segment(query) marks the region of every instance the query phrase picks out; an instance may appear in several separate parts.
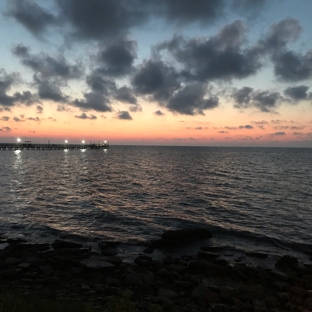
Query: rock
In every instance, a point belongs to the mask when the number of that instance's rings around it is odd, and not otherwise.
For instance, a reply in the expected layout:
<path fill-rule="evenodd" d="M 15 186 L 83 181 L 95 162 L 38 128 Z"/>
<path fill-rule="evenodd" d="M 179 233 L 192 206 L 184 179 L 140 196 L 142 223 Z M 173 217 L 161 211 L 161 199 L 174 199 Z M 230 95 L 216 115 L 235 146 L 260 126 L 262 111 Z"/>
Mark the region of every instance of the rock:
<path fill-rule="evenodd" d="M 286 255 L 282 257 L 275 263 L 276 268 L 284 269 L 287 268 L 296 268 L 298 264 L 298 259 L 292 256 Z"/>
<path fill-rule="evenodd" d="M 268 258 L 268 254 L 263 253 L 259 252 L 254 252 L 250 251 L 252 252 L 245 252 L 246 255 L 250 257 L 256 257 L 254 258 L 264 259 Z"/>
<path fill-rule="evenodd" d="M 304 304 L 305 307 L 309 309 L 312 309 L 312 297 L 311 297 L 307 299 L 306 300 Z"/>
<path fill-rule="evenodd" d="M 65 240 L 57 239 L 52 244 L 53 249 L 57 250 L 61 249 L 74 248 L 82 248 L 83 245 L 79 243 L 74 242 Z"/>
<path fill-rule="evenodd" d="M 211 303 L 219 303 L 220 301 L 220 296 L 216 293 L 211 290 L 206 286 L 204 284 L 200 284 L 194 289 L 191 295 L 192 298 L 201 301 L 207 301 Z"/>
<path fill-rule="evenodd" d="M 225 312 L 227 308 L 226 305 L 218 303 L 216 304 L 217 303 L 214 303 L 210 304 L 210 306 L 212 310 L 212 311 L 217 312 Z"/>
<path fill-rule="evenodd" d="M 210 245 L 205 245 L 203 246 L 202 246 L 199 248 L 203 251 L 213 252 L 222 251 L 223 249 L 223 247 L 222 246 Z"/>
<path fill-rule="evenodd" d="M 99 258 L 88 258 L 90 259 L 85 259 L 79 262 L 83 265 L 83 266 L 89 269 L 103 271 L 109 271 L 114 268 L 116 267 L 112 264 L 111 263 Z"/>
<path fill-rule="evenodd" d="M 280 302 L 279 301 L 276 297 L 272 296 L 268 296 L 270 297 L 266 297 L 265 300 L 266 303 L 268 307 L 274 308 L 278 308 L 280 306 Z"/>
<path fill-rule="evenodd" d="M 271 274 L 273 278 L 276 278 L 280 280 L 287 281 L 289 280 L 289 276 L 285 273 L 275 269 L 273 269 L 272 271 L 271 269 Z"/>
<path fill-rule="evenodd" d="M 107 256 L 114 256 L 118 254 L 118 250 L 116 248 L 112 247 L 108 247 L 106 248 L 101 250 L 101 254 Z"/>
<path fill-rule="evenodd" d="M 8 257 L 4 262 L 5 265 L 14 266 L 15 266 L 22 262 L 22 259 L 13 257 Z"/>
<path fill-rule="evenodd" d="M 199 251 L 197 255 L 199 257 L 197 258 L 208 259 L 215 259 L 219 257 L 219 254 L 212 253 L 203 251 Z"/>
<path fill-rule="evenodd" d="M 168 311 L 172 309 L 173 305 L 172 301 L 166 297 L 160 296 L 159 296 L 154 299 L 154 303 L 161 305 L 166 311 Z"/>
<path fill-rule="evenodd" d="M 120 281 L 118 279 L 110 277 L 109 276 L 106 280 L 106 282 L 112 286 L 119 287 L 120 285 Z"/>
<path fill-rule="evenodd" d="M 187 229 L 175 230 L 169 230 L 163 233 L 161 240 L 165 243 L 175 245 L 185 245 L 185 244 L 190 242 L 191 241 L 205 239 L 211 238 L 212 236 L 211 232 L 206 228 L 185 228 Z"/>
<path fill-rule="evenodd" d="M 147 248 L 142 251 L 145 253 L 150 254 L 154 252 L 154 249 L 152 248 Z"/>
<path fill-rule="evenodd" d="M 188 290 L 193 288 L 193 284 L 191 282 L 185 281 L 175 281 L 174 283 L 175 287 L 185 290 Z"/>
<path fill-rule="evenodd" d="M 159 296 L 161 297 L 170 298 L 168 299 L 173 299 L 177 297 L 178 296 L 176 292 L 174 290 L 162 288 L 159 288 L 158 293 Z"/>

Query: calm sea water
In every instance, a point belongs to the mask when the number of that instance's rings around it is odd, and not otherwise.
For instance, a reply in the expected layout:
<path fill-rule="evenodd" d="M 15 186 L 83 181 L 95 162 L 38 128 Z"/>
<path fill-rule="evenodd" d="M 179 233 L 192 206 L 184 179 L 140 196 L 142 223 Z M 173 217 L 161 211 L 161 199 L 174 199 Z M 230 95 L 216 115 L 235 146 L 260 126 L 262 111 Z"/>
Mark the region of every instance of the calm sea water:
<path fill-rule="evenodd" d="M 22 151 L 17 155 L 12 151 L 0 151 L 0 231 L 10 236 L 23 235 L 28 241 L 51 241 L 57 237 L 66 234 L 73 234 L 85 237 L 106 239 L 131 243 L 159 238 L 163 231 L 191 226 L 209 226 L 217 242 L 239 248 L 275 252 L 286 250 L 298 250 L 312 246 L 312 149 L 196 147 L 167 147 L 111 146 L 106 154 L 103 150 L 79 151 Z"/>

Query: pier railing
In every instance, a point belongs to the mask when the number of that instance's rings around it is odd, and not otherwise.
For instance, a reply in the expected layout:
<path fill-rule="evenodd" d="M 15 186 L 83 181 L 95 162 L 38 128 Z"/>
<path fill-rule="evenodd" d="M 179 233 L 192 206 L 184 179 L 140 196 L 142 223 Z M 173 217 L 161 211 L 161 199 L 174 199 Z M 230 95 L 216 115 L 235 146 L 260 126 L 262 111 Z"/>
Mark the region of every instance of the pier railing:
<path fill-rule="evenodd" d="M 99 149 L 106 149 L 110 148 L 108 143 L 98 144 L 47 144 L 43 144 L 21 143 L 0 143 L 0 150 L 68 150 Z"/>

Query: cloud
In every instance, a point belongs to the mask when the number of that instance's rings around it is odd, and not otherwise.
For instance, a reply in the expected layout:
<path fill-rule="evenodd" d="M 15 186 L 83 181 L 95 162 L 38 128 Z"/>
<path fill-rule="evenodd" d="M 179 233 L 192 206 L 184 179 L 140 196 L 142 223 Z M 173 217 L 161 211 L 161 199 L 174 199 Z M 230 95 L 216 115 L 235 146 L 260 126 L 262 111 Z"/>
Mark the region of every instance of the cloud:
<path fill-rule="evenodd" d="M 41 114 L 43 111 L 43 107 L 39 105 L 37 105 L 36 108 L 36 112 L 37 114 Z"/>
<path fill-rule="evenodd" d="M 88 119 L 93 120 L 97 119 L 97 116 L 91 114 L 90 116 L 87 116 L 86 113 L 82 113 L 81 115 L 77 116 L 75 116 L 75 118 L 84 119 Z"/>
<path fill-rule="evenodd" d="M 106 97 L 101 94 L 95 93 L 96 92 L 92 92 L 88 93 L 84 93 L 84 99 L 82 100 L 76 99 L 71 103 L 72 105 L 80 108 L 83 110 L 94 110 L 100 112 L 108 112 L 112 111 L 112 109 L 110 105 L 110 100 Z"/>
<path fill-rule="evenodd" d="M 264 47 L 274 53 L 278 53 L 280 50 L 286 48 L 287 44 L 293 42 L 299 38 L 301 31 L 302 33 L 302 28 L 297 20 L 293 18 L 287 18 L 271 26 L 269 32 L 266 37 L 261 43 Z"/>
<path fill-rule="evenodd" d="M 204 110 L 216 108 L 219 104 L 219 100 L 218 97 L 212 96 L 207 97 L 207 89 L 206 85 L 198 83 L 193 84 L 189 84 L 182 88 L 178 91 L 171 97 L 170 97 L 166 106 L 169 110 L 173 112 L 177 112 L 181 114 L 190 115 L 195 115 L 199 114 L 204 115 Z"/>
<path fill-rule="evenodd" d="M 115 94 L 116 86 L 115 82 L 111 81 L 110 79 L 104 78 L 99 74 L 91 73 L 86 79 L 87 84 L 92 91 L 83 93 L 84 99 L 76 99 L 70 103 L 72 105 L 78 107 L 85 111 L 90 110 L 94 110 L 100 112 L 108 112 L 112 111 L 111 102 L 111 97 Z"/>
<path fill-rule="evenodd" d="M 13 130 L 9 127 L 2 127 L 1 129 L 0 127 L 0 132 L 10 132 Z"/>
<path fill-rule="evenodd" d="M 246 0 L 233 0 L 232 4 L 233 8 L 239 12 L 244 14 L 251 18 L 256 16 L 258 15 L 260 10 L 264 7 L 267 1 L 268 0 L 252 0 L 254 1 Z"/>
<path fill-rule="evenodd" d="M 233 106 L 236 108 L 245 108 L 254 107 L 258 108 L 261 112 L 268 112 L 272 113 L 274 109 L 278 107 L 282 98 L 279 92 L 269 91 L 263 91 L 257 90 L 256 92 L 253 88 L 247 87 L 242 87 L 244 88 L 234 90 L 232 94 L 233 99 L 237 103 Z"/>
<path fill-rule="evenodd" d="M 137 100 L 133 93 L 133 91 L 131 88 L 124 86 L 116 90 L 114 97 L 116 100 L 127 103 L 132 104 L 137 104 Z"/>
<path fill-rule="evenodd" d="M 153 100 L 158 101 L 166 101 L 173 93 L 176 90 L 180 87 L 180 83 L 179 76 L 175 68 L 166 64 L 162 61 L 158 60 L 150 60 L 143 63 L 138 69 L 132 80 L 132 84 L 135 90 L 138 94 L 145 95 L 151 95 Z"/>
<path fill-rule="evenodd" d="M 309 88 L 308 86 L 300 85 L 301 86 L 289 87 L 284 90 L 284 94 L 288 96 L 293 100 L 295 101 L 299 101 L 302 100 L 307 99 L 308 95 L 307 92 Z"/>
<path fill-rule="evenodd" d="M 253 129 L 255 128 L 251 125 L 243 125 L 239 126 L 239 129 Z"/>
<path fill-rule="evenodd" d="M 126 33 L 130 27 L 141 25 L 146 22 L 148 15 L 144 14 L 143 1 L 128 0 L 126 1 L 104 0 L 55 0 L 60 10 L 62 18 L 68 22 L 73 28 L 73 36 L 78 39 L 95 39 L 112 38 L 117 37 Z"/>
<path fill-rule="evenodd" d="M 83 73 L 83 68 L 81 63 L 77 62 L 73 65 L 69 64 L 62 54 L 57 57 L 52 57 L 45 53 L 31 54 L 29 48 L 21 44 L 19 44 L 13 48 L 13 54 L 20 58 L 21 61 L 24 66 L 29 68 L 37 74 L 40 74 L 41 79 L 46 79 L 56 77 L 61 78 L 65 80 L 73 79 L 77 79 L 81 77 Z"/>
<path fill-rule="evenodd" d="M 283 136 L 287 133 L 283 132 L 276 132 L 272 134 L 270 135 L 272 136 Z"/>
<path fill-rule="evenodd" d="M 7 116 L 6 116 L 2 116 L 1 119 L 3 121 L 7 121 L 11 118 Z"/>
<path fill-rule="evenodd" d="M 187 24 L 195 22 L 199 22 L 203 24 L 207 24 L 210 23 L 218 17 L 219 17 L 223 10 L 224 6 L 224 1 L 216 0 L 212 0 L 208 1 L 204 0 L 197 0 L 195 5 L 191 1 L 183 0 L 178 1 L 174 0 L 161 0 L 157 2 L 157 6 L 160 6 L 160 13 L 166 17 L 168 21 L 180 24 Z"/>
<path fill-rule="evenodd" d="M 26 119 L 28 120 L 38 122 L 40 122 L 40 118 L 38 117 L 30 117 Z"/>
<path fill-rule="evenodd" d="M 18 117 L 14 117 L 13 120 L 16 122 L 24 122 L 24 120 L 23 119 Z"/>
<path fill-rule="evenodd" d="M 33 81 L 38 90 L 38 95 L 40 99 L 49 100 L 65 103 L 69 102 L 69 97 L 63 93 L 62 89 L 67 85 L 67 81 L 80 78 L 83 73 L 82 65 L 78 62 L 74 65 L 69 64 L 65 58 L 61 55 L 56 58 L 50 56 L 44 53 L 36 54 L 31 54 L 29 48 L 21 44 L 13 47 L 13 54 L 19 58 L 24 66 L 30 69 L 34 72 Z"/>
<path fill-rule="evenodd" d="M 227 132 L 229 131 L 220 130 L 222 131 L 218 131 L 218 133 L 223 134 L 229 133 Z"/>
<path fill-rule="evenodd" d="M 203 128 L 201 127 L 196 127 L 193 129 L 198 130 L 203 130 Z"/>
<path fill-rule="evenodd" d="M 153 113 L 157 116 L 161 116 L 166 115 L 160 110 L 158 110 Z"/>
<path fill-rule="evenodd" d="M 182 69 L 181 73 L 185 79 L 201 81 L 222 80 L 241 79 L 255 74 L 262 66 L 260 62 L 258 50 L 251 48 L 243 48 L 242 46 L 245 41 L 245 29 L 242 21 L 236 21 L 226 26 L 215 36 L 208 38 L 198 38 L 186 39 L 181 36 L 176 36 L 169 41 L 164 42 L 158 45 L 156 50 L 160 52 L 164 50 L 168 51 L 173 59 L 177 62 Z"/>
<path fill-rule="evenodd" d="M 128 111 L 120 111 L 117 116 L 118 119 L 125 120 L 132 120 L 132 118 Z"/>
<path fill-rule="evenodd" d="M 7 15 L 13 18 L 31 32 L 35 36 L 41 36 L 44 31 L 50 26 L 56 24 L 57 20 L 56 16 L 45 10 L 33 1 L 23 0 L 8 0 L 9 6 L 9 11 Z"/>
<path fill-rule="evenodd" d="M 130 106 L 130 111 L 133 112 L 142 112 L 142 107 L 139 105 L 132 105 L 134 106 Z"/>
<path fill-rule="evenodd" d="M 129 74 L 133 68 L 133 64 L 134 60 L 137 56 L 137 45 L 136 41 L 122 38 L 108 45 L 103 46 L 97 57 L 97 62 L 100 67 L 96 70 L 101 73 L 109 76 L 118 77 Z"/>
<path fill-rule="evenodd" d="M 36 96 L 31 93 L 30 91 L 16 92 L 12 95 L 8 95 L 7 92 L 10 91 L 11 87 L 15 85 L 19 84 L 20 80 L 19 74 L 16 73 L 8 74 L 3 70 L 0 69 L 0 105 L 4 107 L 5 110 L 8 110 L 8 107 L 11 107 L 19 103 L 27 105 L 30 105 L 37 101 L 37 100 Z"/>
<path fill-rule="evenodd" d="M 224 128 L 228 130 L 237 130 L 238 128 L 237 127 L 225 126 Z"/>
<path fill-rule="evenodd" d="M 275 76 L 282 81 L 295 82 L 305 80 L 312 76 L 312 52 L 310 51 L 304 54 L 299 53 L 289 50 L 288 44 L 297 40 L 302 32 L 302 28 L 297 20 L 293 18 L 287 18 L 271 26 L 270 30 L 265 39 L 259 41 L 259 51 L 261 50 L 263 54 L 269 54 L 273 63 Z"/>

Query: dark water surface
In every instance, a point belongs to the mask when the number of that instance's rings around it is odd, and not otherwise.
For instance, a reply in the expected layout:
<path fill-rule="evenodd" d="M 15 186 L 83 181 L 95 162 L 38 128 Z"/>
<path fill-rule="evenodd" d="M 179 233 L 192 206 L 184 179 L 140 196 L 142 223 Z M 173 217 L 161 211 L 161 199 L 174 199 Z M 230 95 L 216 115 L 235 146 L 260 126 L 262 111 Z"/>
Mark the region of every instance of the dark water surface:
<path fill-rule="evenodd" d="M 50 241 L 64 234 L 75 234 L 87 237 L 95 237 L 131 243 L 158 238 L 164 230 L 195 226 L 209 225 L 217 242 L 239 248 L 278 253 L 289 250 L 309 249 L 312 244 L 312 149 L 197 147 L 154 147 L 132 146 L 111 146 L 106 154 L 103 150 L 73 151 L 21 151 L 18 155 L 11 151 L 0 151 L 0 231 L 10 236 L 23 235 L 29 241 Z"/>

